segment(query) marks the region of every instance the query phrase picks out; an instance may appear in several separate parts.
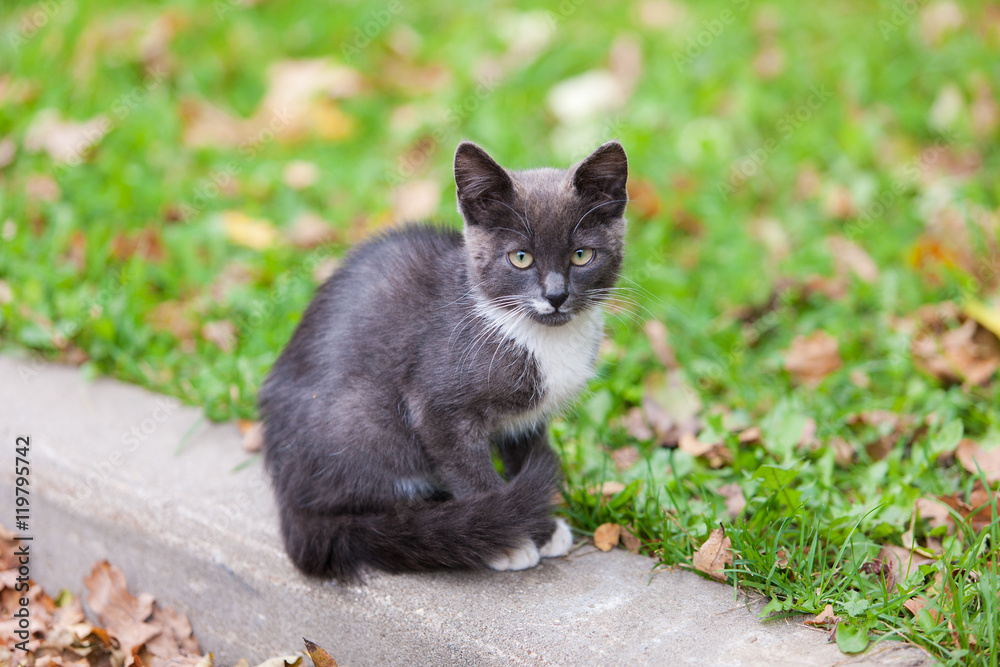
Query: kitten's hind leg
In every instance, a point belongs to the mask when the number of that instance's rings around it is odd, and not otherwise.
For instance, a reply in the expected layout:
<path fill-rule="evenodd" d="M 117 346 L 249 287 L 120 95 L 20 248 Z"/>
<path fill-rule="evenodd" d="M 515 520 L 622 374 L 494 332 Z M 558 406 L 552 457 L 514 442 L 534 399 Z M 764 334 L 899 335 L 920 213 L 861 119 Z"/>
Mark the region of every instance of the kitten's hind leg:
<path fill-rule="evenodd" d="M 554 520 L 555 528 L 547 542 L 538 548 L 539 555 L 543 558 L 557 557 L 566 555 L 573 543 L 573 537 L 570 529 L 566 522 L 560 518 Z"/>
<path fill-rule="evenodd" d="M 534 542 L 530 539 L 526 539 L 517 547 L 511 549 L 499 557 L 487 563 L 488 567 L 494 570 L 501 571 L 510 571 L 527 569 L 535 566 L 539 563 L 540 557 L 540 553 Z"/>

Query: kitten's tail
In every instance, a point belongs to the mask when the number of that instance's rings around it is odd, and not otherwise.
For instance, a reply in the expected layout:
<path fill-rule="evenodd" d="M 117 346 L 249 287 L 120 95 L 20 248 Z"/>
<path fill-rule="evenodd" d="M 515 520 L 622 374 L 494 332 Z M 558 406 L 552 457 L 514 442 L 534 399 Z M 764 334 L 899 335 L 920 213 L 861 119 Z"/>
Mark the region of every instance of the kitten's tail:
<path fill-rule="evenodd" d="M 383 514 L 361 515 L 322 515 L 290 510 L 282 514 L 282 528 L 286 549 L 294 562 L 306 574 L 333 578 L 346 582 L 357 581 L 361 570 L 365 565 L 391 572 L 412 572 L 448 568 L 483 568 L 530 538 L 541 544 L 551 537 L 554 526 L 550 514 L 558 464 L 554 453 L 547 447 L 533 450 L 516 476 L 507 484 L 487 494 L 463 499 L 421 503 L 396 507 Z"/>

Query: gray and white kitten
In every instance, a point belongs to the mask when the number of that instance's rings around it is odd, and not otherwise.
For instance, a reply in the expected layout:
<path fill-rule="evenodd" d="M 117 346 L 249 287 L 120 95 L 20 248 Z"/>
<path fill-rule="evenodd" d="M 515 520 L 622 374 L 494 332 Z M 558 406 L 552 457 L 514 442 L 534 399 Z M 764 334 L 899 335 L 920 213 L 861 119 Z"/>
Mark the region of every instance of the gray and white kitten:
<path fill-rule="evenodd" d="M 593 373 L 603 331 L 601 305 L 617 279 L 624 256 L 627 159 L 621 144 L 609 141 L 572 169 L 505 170 L 477 145 L 463 141 L 455 154 L 455 178 L 465 234 L 429 226 L 408 226 L 358 245 L 317 293 L 292 338 L 271 371 L 258 397 L 265 433 L 264 455 L 279 505 L 283 539 L 290 558 L 306 574 L 352 581 L 367 567 L 397 572 L 450 568 L 523 569 L 567 552 L 573 539 L 566 524 L 549 516 L 560 465 L 547 440 L 547 419 L 576 397 Z M 503 477 L 494 468 L 493 450 L 503 462 Z"/>

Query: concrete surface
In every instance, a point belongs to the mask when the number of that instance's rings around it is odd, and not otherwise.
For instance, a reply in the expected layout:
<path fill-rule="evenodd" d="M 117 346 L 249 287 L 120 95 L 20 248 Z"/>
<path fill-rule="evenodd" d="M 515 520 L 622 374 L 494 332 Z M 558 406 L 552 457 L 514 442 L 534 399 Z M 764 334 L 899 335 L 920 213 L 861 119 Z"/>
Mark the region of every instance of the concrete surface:
<path fill-rule="evenodd" d="M 671 665 L 930 665 L 918 649 L 885 642 L 861 658 L 848 658 L 826 641 L 826 634 L 791 621 L 764 624 L 754 615 L 763 604 L 735 601 L 732 589 L 683 571 L 652 572 L 653 560 L 616 550 L 604 555 L 588 546 L 523 573 L 444 573 L 406 576 L 372 575 L 366 587 L 348 587 L 302 578 L 284 555 L 277 534 L 276 512 L 259 461 L 248 462 L 235 426 L 205 423 L 198 411 L 139 388 L 104 379 L 88 384 L 76 369 L 0 356 L 0 438 L 7 463 L 0 468 L 1 523 L 13 527 L 13 448 L 16 435 L 31 436 L 31 494 L 32 576 L 50 591 L 66 588 L 81 594 L 82 580 L 97 559 L 106 559 L 124 570 L 133 593 L 144 591 L 188 614 L 204 650 L 214 652 L 217 665 L 230 665 L 243 656 L 253 662 L 301 650 L 303 636 L 325 647 L 341 665 Z"/>

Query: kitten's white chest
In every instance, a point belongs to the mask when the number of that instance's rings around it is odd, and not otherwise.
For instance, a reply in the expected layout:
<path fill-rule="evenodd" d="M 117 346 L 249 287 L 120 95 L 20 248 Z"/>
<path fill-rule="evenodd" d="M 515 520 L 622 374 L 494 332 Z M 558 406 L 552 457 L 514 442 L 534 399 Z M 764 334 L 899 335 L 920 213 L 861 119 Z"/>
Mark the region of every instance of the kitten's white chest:
<path fill-rule="evenodd" d="M 603 335 L 603 318 L 599 309 L 593 309 L 581 314 L 565 325 L 554 327 L 546 326 L 525 318 L 514 324 L 502 327 L 503 334 L 531 354 L 538 367 L 540 399 L 533 410 L 513 417 L 502 427 L 513 430 L 521 430 L 558 411 L 573 401 L 585 387 L 594 372 L 598 351 Z"/>

